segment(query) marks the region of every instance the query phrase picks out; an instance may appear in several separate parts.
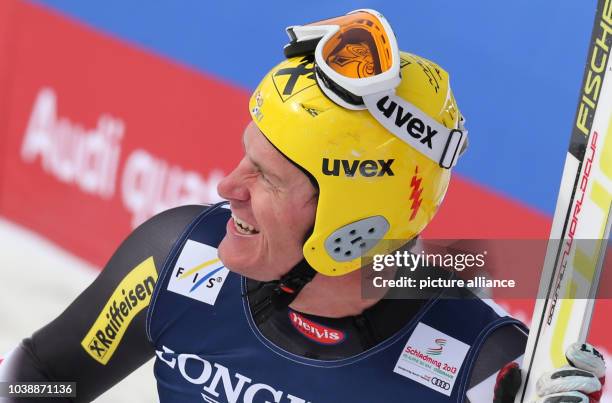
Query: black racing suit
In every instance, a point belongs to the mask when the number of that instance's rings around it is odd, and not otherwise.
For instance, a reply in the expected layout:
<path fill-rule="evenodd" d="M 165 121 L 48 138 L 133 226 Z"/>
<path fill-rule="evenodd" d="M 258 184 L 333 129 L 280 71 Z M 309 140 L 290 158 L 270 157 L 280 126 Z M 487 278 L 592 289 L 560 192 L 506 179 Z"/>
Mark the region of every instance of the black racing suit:
<path fill-rule="evenodd" d="M 163 262 L 187 226 L 207 207 L 194 205 L 175 208 L 164 212 L 148 220 L 131 233 L 115 252 L 95 281 L 74 300 L 61 315 L 29 337 L 23 340 L 0 366 L 0 381 L 77 381 L 77 398 L 73 401 L 84 402 L 93 400 L 155 355 L 145 333 L 146 308 L 138 313 L 130 323 L 110 362 L 102 366 L 87 354 L 81 344 L 83 338 L 122 279 L 138 264 L 152 256 L 156 262 Z M 420 302 L 412 300 L 382 300 L 361 315 L 331 320 L 336 328 L 356 335 L 360 343 L 344 351 L 334 351 L 335 355 L 349 356 L 380 342 L 390 336 L 418 310 Z M 470 380 L 470 387 L 477 385 L 497 372 L 502 366 L 523 354 L 527 336 L 524 331 L 515 327 L 502 327 L 494 332 L 487 340 L 478 358 Z M 268 338 L 288 349 L 293 349 L 299 354 L 304 349 L 303 342 L 290 335 L 279 333 L 278 328 L 267 319 L 275 316 L 268 309 L 254 314 L 257 325 Z M 252 306 L 258 306 L 257 300 L 264 296 L 268 285 L 249 280 L 250 288 L 259 291 L 249 296 L 252 300 Z M 322 359 L 327 358 L 325 350 L 310 346 L 307 353 Z M 49 401 L 72 401 L 68 399 L 56 398 Z"/>

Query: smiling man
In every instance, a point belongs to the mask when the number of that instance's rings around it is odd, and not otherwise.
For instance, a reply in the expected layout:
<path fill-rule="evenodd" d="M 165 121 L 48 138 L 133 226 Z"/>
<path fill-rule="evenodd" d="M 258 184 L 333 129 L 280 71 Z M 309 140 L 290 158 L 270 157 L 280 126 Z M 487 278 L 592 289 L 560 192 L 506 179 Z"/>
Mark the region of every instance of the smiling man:
<path fill-rule="evenodd" d="M 386 240 L 400 239 L 409 245 L 433 218 L 447 190 L 451 170 L 465 147 L 467 133 L 444 70 L 426 59 L 397 50 L 394 37 L 385 19 L 374 11 L 363 11 L 324 22 L 288 29 L 292 41 L 285 49 L 287 59 L 269 71 L 253 94 L 249 104 L 252 120 L 243 133 L 244 159 L 218 186 L 219 193 L 230 205 L 187 206 L 169 210 L 144 223 L 124 241 L 95 282 L 57 319 L 28 338 L 0 364 L 0 379 L 28 381 L 77 381 L 77 401 L 90 401 L 155 354 L 155 372 L 161 402 L 491 402 L 509 402 L 516 388 L 513 366 L 504 368 L 495 389 L 495 376 L 505 364 L 519 358 L 525 348 L 526 328 L 492 304 L 475 298 L 456 298 L 453 290 L 444 290 L 429 298 L 405 299 L 362 298 L 360 267 L 365 253 L 391 253 Z M 570 353 L 575 362 L 602 378 L 603 361 L 586 345 Z M 583 393 L 599 392 L 602 384 L 588 371 L 563 375 L 590 381 Z M 557 375 L 545 394 L 576 389 L 559 384 Z"/>

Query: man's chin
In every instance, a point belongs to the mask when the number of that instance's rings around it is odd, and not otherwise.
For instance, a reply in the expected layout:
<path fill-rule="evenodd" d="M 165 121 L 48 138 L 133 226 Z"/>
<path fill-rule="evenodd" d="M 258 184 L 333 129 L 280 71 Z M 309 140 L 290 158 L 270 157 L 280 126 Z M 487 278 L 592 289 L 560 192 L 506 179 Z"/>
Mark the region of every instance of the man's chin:
<path fill-rule="evenodd" d="M 221 261 L 228 270 L 257 281 L 270 281 L 279 280 L 282 275 L 290 270 L 292 266 L 288 266 L 288 261 L 282 262 L 275 260 L 273 264 L 269 257 L 265 258 L 266 255 L 262 253 L 261 249 L 253 248 L 244 248 L 244 245 L 235 242 L 235 239 L 230 235 L 226 235 L 222 240 L 218 248 L 218 256 Z M 296 257 L 294 265 L 298 263 L 303 257 Z M 286 258 L 286 255 L 278 258 Z"/>
<path fill-rule="evenodd" d="M 262 276 L 260 264 L 259 266 L 252 261 L 247 261 L 245 258 L 245 253 L 227 244 L 232 240 L 228 240 L 226 236 L 219 245 L 218 250 L 218 257 L 227 269 L 235 273 L 254 280 L 261 281 L 271 281 L 275 279 L 271 278 L 266 278 Z"/>

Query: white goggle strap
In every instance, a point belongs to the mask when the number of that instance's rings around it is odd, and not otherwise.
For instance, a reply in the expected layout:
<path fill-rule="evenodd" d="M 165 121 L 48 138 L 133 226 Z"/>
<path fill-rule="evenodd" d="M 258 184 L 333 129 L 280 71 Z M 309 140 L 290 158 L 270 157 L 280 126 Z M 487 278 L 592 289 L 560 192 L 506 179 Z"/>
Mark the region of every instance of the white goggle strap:
<path fill-rule="evenodd" d="M 391 92 L 384 92 L 375 94 L 363 96 L 364 103 L 372 116 L 388 130 L 396 136 L 424 155 L 439 164 L 442 168 L 450 169 L 456 164 L 464 143 L 467 138 L 467 131 L 458 129 L 449 129 L 433 119 L 414 105 Z"/>

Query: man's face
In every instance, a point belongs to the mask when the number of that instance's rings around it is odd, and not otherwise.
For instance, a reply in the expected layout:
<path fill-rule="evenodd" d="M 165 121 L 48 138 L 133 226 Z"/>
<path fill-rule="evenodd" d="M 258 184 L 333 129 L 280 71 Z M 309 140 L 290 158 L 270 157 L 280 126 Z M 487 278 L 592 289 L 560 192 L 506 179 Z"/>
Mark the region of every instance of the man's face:
<path fill-rule="evenodd" d="M 227 232 L 218 249 L 220 259 L 230 270 L 256 280 L 265 281 L 275 280 L 288 271 L 303 258 L 302 247 L 307 233 L 313 227 L 317 201 L 316 191 L 304 173 L 291 163 L 274 148 L 252 121 L 244 132 L 245 155 L 236 168 L 218 184 L 218 194 L 230 202 L 232 216 L 227 224 Z"/>

